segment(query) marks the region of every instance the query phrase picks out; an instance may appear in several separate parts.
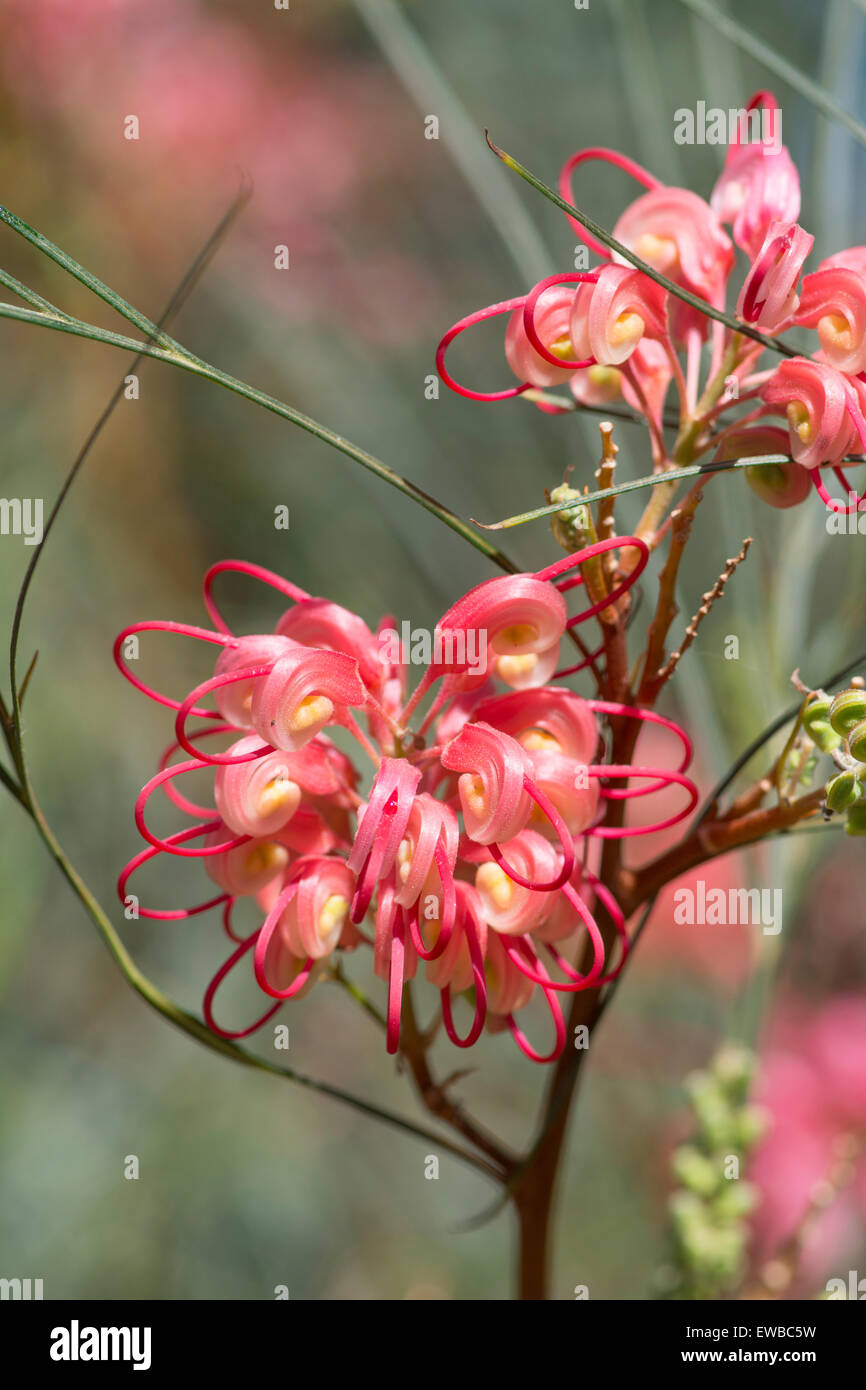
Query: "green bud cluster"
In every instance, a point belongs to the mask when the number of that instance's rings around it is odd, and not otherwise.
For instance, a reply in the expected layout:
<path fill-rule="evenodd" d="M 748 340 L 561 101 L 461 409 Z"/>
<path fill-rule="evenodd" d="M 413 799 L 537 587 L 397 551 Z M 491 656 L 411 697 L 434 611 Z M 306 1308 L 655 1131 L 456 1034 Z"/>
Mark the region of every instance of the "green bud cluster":
<path fill-rule="evenodd" d="M 748 1234 L 747 1219 L 757 1200 L 756 1190 L 738 1175 L 748 1153 L 765 1131 L 764 1114 L 748 1100 L 755 1065 L 753 1053 L 742 1047 L 726 1043 L 705 1070 L 692 1074 L 685 1082 L 697 1126 L 693 1140 L 676 1148 L 672 1158 L 672 1170 L 678 1186 L 669 1199 L 678 1280 L 671 1295 L 685 1299 L 714 1299 L 735 1288 L 744 1275 Z"/>
<path fill-rule="evenodd" d="M 851 765 L 843 768 L 827 784 L 825 791 L 825 809 L 832 813 L 846 813 L 846 833 L 857 836 L 866 835 L 866 690 L 852 687 L 831 698 L 822 697 L 810 704 L 803 719 L 813 740 L 827 752 L 841 752 L 843 764 L 846 758 Z"/>

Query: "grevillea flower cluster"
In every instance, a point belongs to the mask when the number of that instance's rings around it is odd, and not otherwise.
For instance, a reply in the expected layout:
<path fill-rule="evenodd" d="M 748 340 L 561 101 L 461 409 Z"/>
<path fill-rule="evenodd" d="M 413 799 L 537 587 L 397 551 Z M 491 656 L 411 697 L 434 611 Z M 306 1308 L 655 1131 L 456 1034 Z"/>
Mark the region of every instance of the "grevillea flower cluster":
<path fill-rule="evenodd" d="M 549 276 L 524 295 L 484 308 L 460 320 L 443 337 L 437 353 L 437 369 L 450 388 L 474 400 L 499 401 L 528 393 L 535 406 L 552 414 L 573 408 L 543 393 L 565 383 L 580 405 L 600 406 L 621 398 L 650 425 L 656 466 L 667 462 L 662 413 L 672 381 L 679 390 L 682 420 L 696 408 L 702 345 L 712 334 L 710 380 L 724 365 L 725 397 L 691 451 L 689 461 L 715 447 L 718 461 L 782 453 L 799 464 L 763 464 L 746 470 L 750 485 L 773 506 L 786 507 L 803 501 L 813 485 L 828 508 L 848 512 L 864 503 L 841 466 L 846 457 L 866 451 L 866 246 L 841 250 L 801 279 L 814 238 L 799 225 L 800 189 L 796 167 L 782 143 L 744 142 L 738 126 L 709 203 L 689 189 L 667 186 L 626 156 L 601 146 L 580 150 L 567 159 L 560 176 L 560 196 L 573 207 L 575 172 L 588 161 L 603 161 L 628 174 L 645 190 L 621 212 L 611 236 L 648 266 L 714 310 L 724 311 L 738 246 L 750 263 L 736 296 L 735 313 L 740 322 L 772 338 L 794 325 L 815 332 L 817 342 L 811 356 L 789 355 L 772 370 L 755 370 L 765 346 L 712 319 L 604 246 L 570 215 L 569 223 L 599 264 L 589 269 Z M 452 340 L 480 321 L 506 313 L 505 359 L 520 384 L 482 393 L 458 383 L 445 359 Z M 734 400 L 757 403 L 733 425 L 722 426 L 720 415 Z M 767 111 L 777 124 L 778 105 L 770 92 L 758 92 L 746 112 Z M 819 470 L 828 466 L 845 489 L 846 505 L 829 495 Z M 772 416 L 781 417 L 782 426 L 756 423 Z"/>
<path fill-rule="evenodd" d="M 695 807 L 698 792 L 686 773 L 692 752 L 687 735 L 676 725 L 647 709 L 581 697 L 559 683 L 593 659 L 570 664 L 560 649 L 578 625 L 626 596 L 648 559 L 645 542 L 629 537 L 604 540 L 535 572 L 494 578 L 469 591 L 442 616 L 434 633 L 433 658 L 410 693 L 407 654 L 394 646 L 395 621 L 385 617 L 375 633 L 360 616 L 252 564 L 225 560 L 208 571 L 203 589 L 211 630 L 168 621 L 138 622 L 118 635 L 114 659 L 135 688 L 175 713 L 174 738 L 135 804 L 135 822 L 147 845 L 120 873 L 118 894 L 144 918 L 175 921 L 217 908 L 234 947 L 206 988 L 203 1015 L 220 1037 L 241 1038 L 261 1027 L 285 1001 L 302 996 L 329 971 L 336 955 L 369 947 L 387 998 L 387 1049 L 398 1051 L 404 988 L 420 972 L 440 992 L 443 1027 L 456 1047 L 470 1047 L 486 1028 L 510 1031 L 524 1054 L 536 1062 L 552 1061 L 566 1044 L 561 997 L 612 981 L 629 950 L 624 915 L 593 869 L 594 855 L 605 837 L 649 834 L 680 822 Z M 148 631 L 187 635 L 219 649 L 213 675 L 177 701 L 143 683 L 127 664 L 131 640 Z M 292 602 L 271 633 L 233 635 L 212 596 L 213 581 L 225 570 L 257 577 Z M 219 891 L 193 907 L 161 909 L 140 906 L 129 885 L 142 866 L 165 855 L 198 861 Z M 612 717 L 651 721 L 671 734 L 671 767 L 605 762 L 603 722 Z M 613 548 L 633 550 L 637 562 L 605 599 L 569 616 L 567 595 L 582 583 L 580 566 Z M 215 1018 L 216 991 L 235 968 L 249 970 L 265 999 L 264 1012 L 246 1027 L 226 1028 Z M 608 801 L 651 795 L 673 785 L 683 788 L 683 807 L 652 825 L 603 825 Z M 554 1041 L 542 1050 L 531 1043 L 518 1017 L 535 997 L 549 1010 Z M 179 831 L 162 837 L 151 828 L 150 802 L 161 792 L 187 820 Z M 239 937 L 231 921 L 238 898 L 250 899 L 261 920 L 252 933 Z M 213 797 L 203 805 L 182 790 L 191 774 L 206 777 Z M 455 1005 L 462 995 L 467 1022 L 455 1022 Z M 338 740 L 365 758 L 363 772 Z"/>

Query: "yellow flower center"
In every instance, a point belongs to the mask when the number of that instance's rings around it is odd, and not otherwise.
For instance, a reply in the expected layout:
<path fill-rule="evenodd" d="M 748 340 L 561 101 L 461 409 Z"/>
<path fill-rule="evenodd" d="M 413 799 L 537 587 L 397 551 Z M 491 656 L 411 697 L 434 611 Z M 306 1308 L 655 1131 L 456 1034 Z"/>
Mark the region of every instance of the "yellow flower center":
<path fill-rule="evenodd" d="M 548 751 L 557 752 L 561 750 L 561 745 L 557 739 L 547 731 L 540 728 L 530 728 L 522 733 L 518 740 L 527 751 Z"/>
<path fill-rule="evenodd" d="M 837 314 L 829 314 L 824 316 L 818 321 L 817 328 L 819 338 L 824 349 L 830 351 L 835 348 L 845 351 L 850 351 L 853 345 L 851 326 L 846 318 Z"/>
<path fill-rule="evenodd" d="M 251 878 L 255 878 L 268 871 L 275 873 L 284 867 L 288 861 L 288 854 L 284 846 L 271 842 L 262 842 L 252 848 L 246 856 L 245 867 L 247 875 Z"/>
<path fill-rule="evenodd" d="M 324 695 L 311 694 L 305 697 L 286 721 L 289 731 L 293 733 L 299 733 L 315 725 L 323 725 L 327 723 L 334 711 L 334 704 Z"/>
<path fill-rule="evenodd" d="M 636 343 L 642 336 L 645 330 L 645 322 L 639 314 L 632 312 L 623 312 L 617 319 L 611 328 L 608 336 L 612 347 L 619 347 L 626 343 Z"/>
<path fill-rule="evenodd" d="M 551 342 L 548 346 L 548 350 L 552 355 L 564 360 L 568 360 L 572 358 L 574 354 L 574 350 L 572 342 L 570 338 L 567 334 L 562 334 Z"/>
<path fill-rule="evenodd" d="M 802 401 L 793 401 L 787 405 L 786 414 L 792 430 L 804 444 L 810 443 L 813 437 L 814 432 L 809 413 Z"/>
<path fill-rule="evenodd" d="M 482 863 L 476 874 L 476 887 L 481 894 L 488 899 L 496 910 L 502 912 L 506 911 L 512 903 L 515 885 L 505 872 L 493 861 Z"/>
<path fill-rule="evenodd" d="M 317 928 L 320 937 L 326 938 L 336 929 L 344 923 L 349 907 L 349 902 L 343 895 L 333 894 L 327 898 L 319 914 Z"/>
<path fill-rule="evenodd" d="M 658 237 L 650 233 L 645 233 L 638 238 L 634 247 L 635 254 L 661 272 L 669 275 L 675 270 L 679 268 L 679 253 L 676 241 L 670 238 Z"/>

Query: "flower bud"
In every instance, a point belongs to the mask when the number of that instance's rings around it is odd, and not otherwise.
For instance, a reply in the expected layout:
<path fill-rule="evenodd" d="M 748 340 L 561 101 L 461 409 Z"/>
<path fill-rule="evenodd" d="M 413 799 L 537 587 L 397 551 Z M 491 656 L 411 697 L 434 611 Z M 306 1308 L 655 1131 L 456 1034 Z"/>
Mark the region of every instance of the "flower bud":
<path fill-rule="evenodd" d="M 848 809 L 846 825 L 846 834 L 857 837 L 866 836 L 866 799 L 856 803 Z"/>
<path fill-rule="evenodd" d="M 851 756 L 859 762 L 866 763 L 866 719 L 851 729 L 848 736 L 848 746 Z"/>
<path fill-rule="evenodd" d="M 834 731 L 843 736 L 847 736 L 854 727 L 866 719 L 866 691 L 851 688 L 838 694 L 833 700 L 829 709 L 829 719 Z"/>
<path fill-rule="evenodd" d="M 805 730 L 814 743 L 825 753 L 829 753 L 840 746 L 843 737 L 832 726 L 829 720 L 829 713 L 832 703 L 830 697 L 821 697 L 812 701 L 807 707 L 803 715 L 802 723 Z"/>
<path fill-rule="evenodd" d="M 825 799 L 828 810 L 835 812 L 845 811 L 856 803 L 866 792 L 864 785 L 852 771 L 843 771 L 833 778 L 827 785 L 825 789 Z"/>

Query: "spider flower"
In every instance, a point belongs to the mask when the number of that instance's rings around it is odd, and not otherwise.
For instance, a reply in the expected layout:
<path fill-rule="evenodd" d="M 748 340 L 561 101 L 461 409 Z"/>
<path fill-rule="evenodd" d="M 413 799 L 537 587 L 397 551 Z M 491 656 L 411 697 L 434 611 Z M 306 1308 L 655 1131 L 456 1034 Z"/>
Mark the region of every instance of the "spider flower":
<path fill-rule="evenodd" d="M 724 167 L 711 196 L 711 206 L 721 222 L 732 225 L 734 242 L 754 260 L 758 256 L 773 222 L 794 223 L 800 212 L 800 189 L 798 173 L 787 149 L 776 140 L 759 140 L 741 144 L 738 130 L 737 137 L 729 146 Z M 755 95 L 746 109 L 752 113 L 761 103 L 769 113 L 774 135 L 778 134 L 778 106 L 772 94 L 762 92 Z"/>
<path fill-rule="evenodd" d="M 795 460 L 805 468 L 815 469 L 824 463 L 837 464 L 850 448 L 856 436 L 851 414 L 852 387 L 843 374 L 828 364 L 799 357 L 783 361 L 763 385 L 761 395 L 767 404 L 787 416 L 790 452 Z"/>
<path fill-rule="evenodd" d="M 825 361 L 840 372 L 855 375 L 866 369 L 866 267 L 855 268 L 832 257 L 804 279 L 799 307 L 796 316 L 796 323 L 816 329 Z"/>
<path fill-rule="evenodd" d="M 334 955 L 371 947 L 375 974 L 386 984 L 386 1049 L 400 1050 L 403 989 L 423 965 L 427 983 L 438 989 L 445 1032 L 456 1047 L 471 1047 L 485 1028 L 509 1031 L 525 1057 L 542 1064 L 560 1055 L 567 1037 L 559 996 L 603 984 L 618 972 L 627 949 L 625 923 L 614 899 L 579 862 L 577 852 L 608 834 L 652 833 L 603 825 L 605 802 L 614 797 L 648 796 L 670 784 L 686 788 L 688 804 L 664 826 L 688 814 L 698 794 L 683 772 L 690 748 L 682 730 L 648 711 L 583 699 L 564 687 L 548 685 L 565 631 L 598 614 L 597 602 L 569 617 L 565 595 L 579 587 L 582 563 L 614 547 L 637 549 L 639 562 L 618 588 L 621 594 L 636 582 L 646 558 L 646 544 L 628 536 L 597 543 L 540 571 L 485 582 L 458 600 L 440 620 L 430 665 L 407 695 L 408 667 L 385 655 L 363 618 L 245 562 L 221 562 L 205 578 L 205 599 L 214 630 L 167 622 L 138 623 L 121 634 L 115 649 L 118 666 L 137 689 L 175 713 L 175 737 L 136 801 L 135 822 L 146 843 L 119 875 L 118 894 L 145 919 L 179 920 L 220 907 L 232 949 L 206 987 L 203 1007 L 207 1026 L 222 1037 L 245 1037 L 263 1025 L 284 1002 L 305 995 L 331 973 Z M 145 631 L 181 635 L 219 647 L 215 673 L 180 701 L 149 688 L 125 665 L 125 639 Z M 592 762 L 604 745 L 598 720 L 615 716 L 657 721 L 676 732 L 686 753 L 676 770 Z M 211 595 L 214 578 L 226 569 L 255 577 L 293 601 L 272 634 L 237 636 L 228 629 Z M 165 856 L 200 860 L 220 894 L 188 908 L 144 907 L 128 889 L 133 878 Z M 249 969 L 264 998 L 264 1011 L 246 1027 L 230 1029 L 216 1018 L 216 996 L 227 975 Z M 544 1004 L 554 1038 L 546 1051 L 533 1045 L 515 1015 L 537 1002 Z M 185 819 L 181 829 L 160 839 L 145 817 L 155 795 L 162 793 Z M 334 746 L 325 730 L 338 723 L 374 769 L 366 800 L 358 792 L 362 775 L 353 756 Z M 605 944 L 590 905 L 598 899 L 617 930 L 619 965 L 605 972 Z M 235 934 L 232 911 L 239 897 L 262 917 L 246 938 Z M 483 670 L 472 670 L 457 638 L 483 633 Z M 212 801 L 193 802 L 183 789 L 188 775 L 211 780 Z M 589 944 L 592 965 L 583 974 L 568 962 L 570 954 L 583 958 Z M 439 684 L 425 715 L 420 702 Z M 634 776 L 636 789 L 617 785 Z"/>
<path fill-rule="evenodd" d="M 765 240 L 746 278 L 737 303 L 737 315 L 768 334 L 777 332 L 788 323 L 801 307 L 796 321 L 801 322 L 802 303 L 796 292 L 803 264 L 815 240 L 795 223 L 774 222 L 769 225 Z M 814 277 L 810 276 L 804 282 L 804 286 Z"/>

